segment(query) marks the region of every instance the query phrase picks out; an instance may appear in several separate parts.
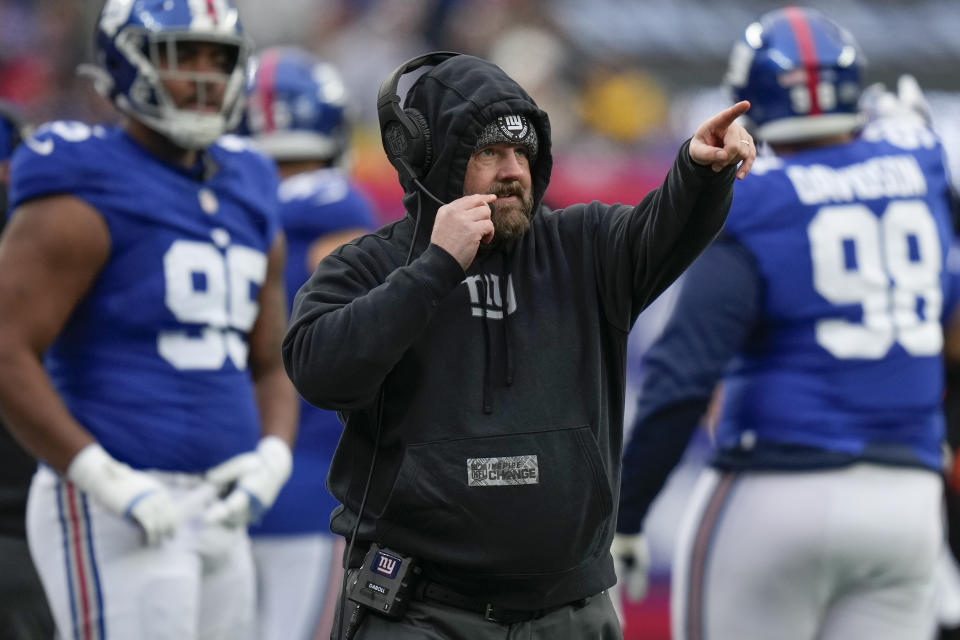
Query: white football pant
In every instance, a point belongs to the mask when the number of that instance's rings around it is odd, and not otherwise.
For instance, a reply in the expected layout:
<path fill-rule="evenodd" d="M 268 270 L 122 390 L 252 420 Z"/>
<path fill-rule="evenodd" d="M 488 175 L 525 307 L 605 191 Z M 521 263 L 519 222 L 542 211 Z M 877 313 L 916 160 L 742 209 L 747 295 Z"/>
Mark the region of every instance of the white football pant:
<path fill-rule="evenodd" d="M 205 526 L 201 521 L 202 508 L 214 498 L 213 490 L 198 475 L 149 472 L 163 482 L 184 510 L 185 519 L 174 538 L 148 548 L 141 530 L 133 521 L 114 515 L 42 464 L 32 481 L 28 500 L 27 525 L 29 546 L 48 599 L 61 638 L 84 640 L 253 640 L 255 636 L 254 568 L 246 529 Z"/>
<path fill-rule="evenodd" d="M 726 473 L 707 468 L 699 479 L 682 522 L 672 572 L 671 622 L 674 640 L 923 640 L 931 637 L 935 622 L 934 579 L 937 560 L 943 546 L 942 479 L 932 471 L 864 464 L 839 469 L 798 472 L 762 472 Z"/>

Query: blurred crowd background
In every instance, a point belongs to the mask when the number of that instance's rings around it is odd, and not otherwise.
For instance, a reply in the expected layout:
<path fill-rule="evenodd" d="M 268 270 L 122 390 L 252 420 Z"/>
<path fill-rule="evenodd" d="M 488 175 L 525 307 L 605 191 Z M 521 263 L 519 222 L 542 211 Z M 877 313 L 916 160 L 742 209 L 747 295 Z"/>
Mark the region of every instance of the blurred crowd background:
<path fill-rule="evenodd" d="M 551 117 L 557 164 L 547 199 L 558 206 L 582 200 L 635 201 L 659 181 L 677 146 L 703 117 L 728 100 L 720 85 L 731 44 L 761 12 L 784 4 L 767 0 L 740 0 L 720 3 L 707 0 L 338 0 L 237 0 L 255 49 L 284 43 L 302 45 L 338 66 L 347 82 L 356 121 L 355 174 L 376 201 L 384 221 L 400 215 L 395 177 L 380 148 L 374 101 L 380 82 L 398 63 L 428 50 L 449 49 L 491 58 L 524 85 Z M 0 0 L 0 97 L 14 101 L 34 123 L 52 119 L 107 120 L 115 117 L 113 110 L 95 95 L 88 80 L 75 74 L 77 65 L 90 59 L 92 33 L 102 0 Z M 928 93 L 945 136 L 960 141 L 960 4 L 953 0 L 811 0 L 805 4 L 818 7 L 850 29 L 861 44 L 869 64 L 867 81 L 892 84 L 900 73 L 913 73 Z"/>
<path fill-rule="evenodd" d="M 765 0 L 709 1 L 703 0 L 236 0 L 255 50 L 284 43 L 305 47 L 337 66 L 347 82 L 355 124 L 353 174 L 374 201 L 384 223 L 402 214 L 396 176 L 380 146 L 375 104 L 380 81 L 404 60 L 431 50 L 454 50 L 492 59 L 520 82 L 551 116 L 556 167 L 546 200 L 556 206 L 591 200 L 636 202 L 661 180 L 679 145 L 700 121 L 730 101 L 721 85 L 730 47 L 757 16 L 784 3 Z M 56 118 L 100 122 L 116 119 L 114 109 L 95 94 L 89 81 L 76 73 L 78 64 L 91 61 L 91 44 L 101 0 L 0 0 L 0 98 L 16 103 L 32 125 Z M 866 83 L 882 82 L 892 87 L 902 72 L 916 76 L 931 103 L 935 126 L 943 137 L 954 176 L 960 176 L 960 2 L 953 0 L 810 0 L 803 4 L 819 8 L 849 29 L 859 41 L 868 61 Z M 654 563 L 654 581 L 647 601 L 629 611 L 627 639 L 666 640 L 669 557 L 673 532 L 689 486 L 709 446 L 704 438 L 694 444 L 646 524 Z M 641 353 L 670 304 L 669 291 L 644 315 L 630 340 L 635 355 Z M 630 380 L 640 375 L 631 364 Z M 632 411 L 632 399 L 627 402 L 628 421 Z M 401 95 L 411 80 L 401 83 Z"/>

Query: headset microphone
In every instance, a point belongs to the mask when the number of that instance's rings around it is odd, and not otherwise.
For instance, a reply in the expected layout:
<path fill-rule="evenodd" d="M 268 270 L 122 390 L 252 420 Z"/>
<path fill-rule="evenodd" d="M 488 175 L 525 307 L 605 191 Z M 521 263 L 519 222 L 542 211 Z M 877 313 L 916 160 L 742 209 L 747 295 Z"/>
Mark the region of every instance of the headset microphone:
<path fill-rule="evenodd" d="M 426 186 L 421 183 L 419 179 L 414 178 L 413 183 L 425 194 L 440 206 L 446 205 L 447 203 L 441 200 L 429 191 Z M 419 220 L 419 214 L 418 216 L 418 222 Z"/>

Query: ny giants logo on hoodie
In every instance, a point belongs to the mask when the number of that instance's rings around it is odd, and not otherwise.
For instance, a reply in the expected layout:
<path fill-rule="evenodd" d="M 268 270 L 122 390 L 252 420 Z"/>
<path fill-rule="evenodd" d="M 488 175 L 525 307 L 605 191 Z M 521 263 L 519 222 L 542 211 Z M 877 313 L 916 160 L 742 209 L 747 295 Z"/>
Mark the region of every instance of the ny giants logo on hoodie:
<path fill-rule="evenodd" d="M 493 274 L 482 274 L 467 277 L 464 281 L 468 288 L 471 302 L 472 317 L 483 317 L 485 312 L 486 317 L 492 319 L 503 319 L 505 310 L 508 315 L 516 311 L 517 305 L 511 276 L 507 276 L 506 297 L 502 294 L 501 276 Z"/>

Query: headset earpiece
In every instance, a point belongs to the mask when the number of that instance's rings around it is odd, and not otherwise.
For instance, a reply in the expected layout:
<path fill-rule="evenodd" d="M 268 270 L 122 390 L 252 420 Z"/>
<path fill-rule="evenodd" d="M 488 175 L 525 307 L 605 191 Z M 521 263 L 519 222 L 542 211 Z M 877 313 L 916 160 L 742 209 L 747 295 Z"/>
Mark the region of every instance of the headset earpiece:
<path fill-rule="evenodd" d="M 433 155 L 432 142 L 430 130 L 425 117 L 417 110 L 412 108 L 408 108 L 403 111 L 414 123 L 419 132 L 419 137 L 414 144 L 409 147 L 407 156 L 411 165 L 418 168 L 418 178 L 427 172 L 433 160 L 432 155 Z"/>
<path fill-rule="evenodd" d="M 429 127 L 424 115 L 412 108 L 401 109 L 399 96 L 397 92 L 400 78 L 404 75 L 424 66 L 434 66 L 445 60 L 461 54 L 453 52 L 433 52 L 412 59 L 400 65 L 381 83 L 377 103 L 378 115 L 383 146 L 389 160 L 397 170 L 403 182 L 407 183 L 420 179 L 426 172 L 432 160 L 432 143 Z"/>

